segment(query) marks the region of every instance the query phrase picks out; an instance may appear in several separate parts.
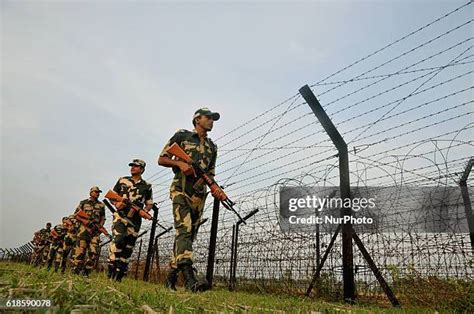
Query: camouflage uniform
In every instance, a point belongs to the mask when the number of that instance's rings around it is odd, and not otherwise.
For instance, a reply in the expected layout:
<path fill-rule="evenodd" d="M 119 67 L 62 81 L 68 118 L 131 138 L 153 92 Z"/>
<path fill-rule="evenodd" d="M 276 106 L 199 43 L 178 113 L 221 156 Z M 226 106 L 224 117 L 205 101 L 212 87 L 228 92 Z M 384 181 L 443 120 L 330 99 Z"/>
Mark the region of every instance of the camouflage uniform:
<path fill-rule="evenodd" d="M 207 195 L 207 187 L 203 181 L 193 176 L 187 176 L 182 173 L 178 167 L 173 167 L 173 171 L 175 175 L 170 188 L 170 195 L 173 205 L 174 226 L 176 230 L 173 252 L 170 264 L 171 268 L 175 269 L 181 265 L 187 264 L 192 266 L 193 260 L 193 242 L 196 237 Z M 201 141 L 196 130 L 190 131 L 182 129 L 177 131 L 169 141 L 161 152 L 160 157 L 164 157 L 173 158 L 166 151 L 173 143 L 177 143 L 194 161 L 198 162 L 205 172 L 212 176 L 215 176 L 215 167 L 217 152 L 217 147 L 208 136 Z"/>
<path fill-rule="evenodd" d="M 89 227 L 81 223 L 80 222 L 77 234 L 77 239 L 72 260 L 74 273 L 78 274 L 82 272 L 86 275 L 94 268 L 97 256 L 97 250 L 100 240 L 100 232 L 95 226 L 99 227 L 105 220 L 105 205 L 101 201 L 90 198 L 80 202 L 75 212 L 76 215 L 81 210 L 85 211 L 89 218 Z"/>
<path fill-rule="evenodd" d="M 47 260 L 47 255 L 49 251 L 50 239 L 50 230 L 46 229 L 47 228 L 42 228 L 42 229 L 36 232 L 35 231 L 33 242 L 34 240 L 35 246 L 35 247 L 32 260 L 32 264 L 35 266 L 39 266 L 44 264 Z"/>
<path fill-rule="evenodd" d="M 45 231 L 45 234 L 44 232 L 43 237 L 45 245 L 44 249 L 42 250 L 41 257 L 41 265 L 47 265 L 49 254 L 51 247 L 51 243 L 53 242 L 53 238 L 51 235 L 51 231 Z"/>
<path fill-rule="evenodd" d="M 109 256 L 108 260 L 109 270 L 109 277 L 119 280 L 127 274 L 129 259 L 133 252 L 134 246 L 137 239 L 141 224 L 142 219 L 138 212 L 134 211 L 128 206 L 121 210 L 117 210 L 114 214 L 114 218 L 112 228 L 112 232 L 113 240 L 109 247 Z M 142 179 L 135 183 L 130 175 L 119 179 L 113 189 L 116 192 L 121 196 L 129 200 L 135 205 L 141 208 L 145 205 L 153 205 L 152 186 Z M 144 162 L 140 160 L 144 165 Z"/>
<path fill-rule="evenodd" d="M 35 247 L 34 248 L 31 260 L 31 264 L 35 266 L 39 266 L 41 261 L 42 251 L 44 250 L 45 244 L 42 239 L 44 239 L 42 235 L 45 229 L 44 228 L 34 233 L 33 242 Z"/>
<path fill-rule="evenodd" d="M 35 265 L 37 260 L 37 255 L 40 238 L 39 231 L 35 232 L 33 237 L 32 242 L 34 246 L 33 251 L 31 257 L 30 263 L 31 265 Z"/>
<path fill-rule="evenodd" d="M 57 224 L 53 229 L 57 235 L 57 237 L 52 236 L 52 242 L 50 246 L 49 254 L 47 263 L 48 269 L 52 267 L 53 261 L 55 265 L 54 266 L 56 272 L 57 270 L 60 262 L 60 258 L 62 254 L 63 241 L 67 230 L 63 224 Z"/>
<path fill-rule="evenodd" d="M 72 225 L 67 228 L 67 230 L 66 234 L 64 238 L 60 263 L 61 265 L 61 272 L 64 273 L 66 268 L 68 256 L 71 251 L 74 246 L 75 248 L 77 237 L 77 231 L 79 228 L 79 223 L 74 217 L 74 215 L 70 215 L 69 219 L 72 223 Z"/>

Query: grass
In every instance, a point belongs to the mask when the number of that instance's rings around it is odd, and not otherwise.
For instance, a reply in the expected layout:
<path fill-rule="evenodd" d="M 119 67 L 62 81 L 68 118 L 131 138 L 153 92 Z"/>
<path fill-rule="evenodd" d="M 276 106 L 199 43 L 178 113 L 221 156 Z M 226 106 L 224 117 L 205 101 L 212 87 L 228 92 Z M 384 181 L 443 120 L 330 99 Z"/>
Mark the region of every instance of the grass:
<path fill-rule="evenodd" d="M 436 310 L 430 306 L 402 308 L 393 308 L 387 305 L 359 304 L 352 306 L 342 303 L 332 303 L 314 299 L 270 294 L 260 294 L 241 291 L 231 292 L 223 288 L 218 288 L 202 293 L 190 293 L 181 288 L 176 292 L 170 292 L 161 284 L 156 284 L 125 278 L 123 282 L 118 283 L 108 280 L 104 273 L 94 273 L 88 278 L 73 275 L 68 273 L 64 275 L 48 271 L 44 268 L 35 268 L 29 265 L 9 262 L 0 262 L 0 298 L 8 297 L 22 299 L 30 298 L 35 299 L 52 299 L 54 304 L 53 313 L 69 313 L 75 309 L 80 309 L 84 313 L 106 313 L 110 312 L 129 313 L 144 313 L 143 307 L 146 306 L 160 313 L 319 313 L 380 313 L 432 313 Z"/>

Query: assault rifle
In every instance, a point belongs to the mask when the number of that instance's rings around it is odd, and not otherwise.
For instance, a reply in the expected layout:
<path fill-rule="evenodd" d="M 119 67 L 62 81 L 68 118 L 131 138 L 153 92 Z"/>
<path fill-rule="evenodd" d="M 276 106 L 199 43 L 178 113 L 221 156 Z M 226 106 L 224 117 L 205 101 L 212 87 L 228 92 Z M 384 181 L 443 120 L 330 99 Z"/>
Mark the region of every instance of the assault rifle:
<path fill-rule="evenodd" d="M 73 227 L 73 223 L 69 217 L 67 217 L 64 222 L 65 226 L 66 224 L 65 228 L 68 230 Z"/>
<path fill-rule="evenodd" d="M 105 195 L 105 199 L 106 198 L 112 201 L 124 203 L 134 211 L 138 212 L 141 217 L 146 219 L 149 220 L 153 220 L 152 216 L 146 211 L 141 208 L 132 202 L 128 199 L 121 196 L 113 190 L 109 190 Z"/>
<path fill-rule="evenodd" d="M 103 226 L 100 226 L 96 223 L 91 223 L 89 220 L 89 216 L 85 211 L 81 209 L 74 215 L 75 219 L 84 225 L 88 231 L 93 232 L 98 231 L 106 236 L 107 238 L 112 239 L 112 237 L 111 236 Z"/>
<path fill-rule="evenodd" d="M 115 209 L 112 205 L 107 199 L 103 199 L 103 201 L 106 206 L 111 212 L 113 215 L 116 211 Z M 126 217 L 121 217 L 121 218 L 126 220 L 128 223 L 129 224 L 135 228 L 137 228 L 136 224 L 134 224 L 131 220 Z M 166 229 L 164 226 L 159 223 L 157 219 L 152 218 L 151 220 L 152 222 L 156 222 L 157 225 L 164 229 Z M 156 212 L 158 209 L 158 207 L 156 205 L 156 203 L 154 203 L 153 207 Z"/>
<path fill-rule="evenodd" d="M 57 227 L 52 228 L 50 234 L 55 240 L 59 240 L 61 238 L 66 234 L 68 226 L 68 224 L 66 221 L 66 227 L 62 227 L 65 228 L 59 233 L 56 228 Z M 73 224 L 68 220 L 71 225 Z"/>
<path fill-rule="evenodd" d="M 51 235 L 54 239 L 58 239 L 60 235 L 58 233 L 55 228 L 53 228 L 50 234 L 51 234 Z"/>
<path fill-rule="evenodd" d="M 231 201 L 221 188 L 212 177 L 210 177 L 198 163 L 192 160 L 192 158 L 188 155 L 182 149 L 177 143 L 173 143 L 167 150 L 167 152 L 176 157 L 184 161 L 192 166 L 197 176 L 203 179 L 206 184 L 210 189 L 212 193 L 216 193 L 222 195 L 222 199 L 220 199 L 221 202 L 226 209 L 230 210 L 235 213 L 241 222 L 246 223 L 239 214 L 234 208 L 235 202 Z"/>

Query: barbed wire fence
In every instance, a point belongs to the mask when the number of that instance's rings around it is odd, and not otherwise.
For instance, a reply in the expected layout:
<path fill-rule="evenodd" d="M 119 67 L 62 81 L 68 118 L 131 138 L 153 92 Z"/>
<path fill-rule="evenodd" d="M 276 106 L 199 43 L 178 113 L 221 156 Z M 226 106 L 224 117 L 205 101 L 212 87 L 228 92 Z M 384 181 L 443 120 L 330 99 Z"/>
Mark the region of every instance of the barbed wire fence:
<path fill-rule="evenodd" d="M 376 186 L 397 187 L 391 206 L 400 207 L 404 204 L 403 186 L 458 187 L 459 179 L 473 154 L 472 143 L 472 38 L 469 30 L 472 20 L 468 13 L 470 4 L 466 4 L 311 85 L 312 89 L 350 147 L 351 182 L 353 186 Z M 278 214 L 279 210 L 278 195 L 282 186 L 334 186 L 338 185 L 337 152 L 306 103 L 296 94 L 215 139 L 219 149 L 217 178 L 244 215 L 258 208 L 259 212 L 240 228 L 236 275 L 240 284 L 252 285 L 257 290 L 304 292 L 324 249 L 329 243 L 331 234 L 321 234 L 318 247 L 314 234 L 284 234 L 279 227 Z M 414 270 L 421 275 L 472 279 L 472 249 L 468 233 L 381 233 L 360 235 L 375 262 L 389 279 L 395 265 L 402 275 Z M 226 284 L 230 284 L 232 227 L 237 221 L 231 212 L 220 210 L 218 240 L 215 257 L 215 276 Z M 171 226 L 173 221 L 168 193 L 171 172 L 164 169 L 153 175 L 155 198 L 160 206 L 160 219 Z M 376 280 L 359 253 L 354 258 L 359 293 L 381 293 Z M 331 279 L 333 292 L 340 291 L 342 271 L 341 247 L 337 242 L 323 269 L 323 273 Z M 211 224 L 204 224 L 195 243 L 196 266 L 205 273 Z M 161 237 L 157 245 L 161 270 L 165 268 L 172 250 L 173 232 Z M 401 223 L 394 217 L 386 217 L 387 226 Z M 465 208 L 462 200 L 458 197 L 452 206 Z M 210 218 L 212 202 L 208 202 L 205 217 Z M 154 272 L 155 279 L 164 280 Z"/>
<path fill-rule="evenodd" d="M 466 203 L 461 194 L 460 183 L 472 188 L 473 178 L 465 175 L 473 157 L 473 71 L 471 1 L 323 78 L 317 82 L 309 85 L 349 146 L 351 187 L 375 186 L 392 189 L 384 203 L 390 208 L 411 207 L 409 187 L 433 187 L 442 195 L 449 190 L 449 209 L 465 213 Z M 217 179 L 243 216 L 258 209 L 257 213 L 240 226 L 240 233 L 235 249 L 238 253 L 234 271 L 238 286 L 257 291 L 303 294 L 332 237 L 331 233 L 284 233 L 279 227 L 279 194 L 281 187 L 308 186 L 323 187 L 338 186 L 337 151 L 307 104 L 298 93 L 214 139 L 218 146 Z M 392 280 L 394 269 L 401 276 L 414 273 L 419 275 L 472 280 L 474 259 L 471 234 L 467 232 L 418 233 L 409 231 L 383 232 L 396 226 L 420 223 L 416 208 L 409 208 L 409 221 L 398 221 L 396 214 L 385 217 L 380 232 L 360 234 L 361 239 L 385 278 Z M 172 205 L 168 195 L 172 172 L 164 167 L 146 179 L 152 184 L 160 223 L 156 230 L 155 241 L 150 242 L 151 223 L 144 222 L 141 232 L 147 231 L 137 242 L 129 273 L 138 278 L 143 278 L 145 257 L 148 243 L 153 243 L 149 280 L 155 282 L 164 281 L 174 240 Z M 221 208 L 215 253 L 214 282 L 218 285 L 230 285 L 234 225 L 238 222 L 233 213 Z M 336 241 L 322 269 L 325 285 L 318 288 L 334 294 L 342 293 L 342 265 L 341 244 Z M 202 224 L 194 245 L 195 265 L 201 273 L 206 271 L 211 230 L 212 201 L 209 197 L 204 214 L 208 221 Z M 354 252 L 355 277 L 358 295 L 379 295 L 381 290 L 361 254 Z M 107 244 L 101 248 L 99 266 L 107 262 Z M 465 214 L 459 216 L 453 228 L 465 222 L 467 218 Z M 14 255 L 11 250 L 2 250 L 2 259 L 21 254 Z M 107 219 L 107 229 L 111 230 L 111 219 Z M 432 219 L 440 219 L 433 213 Z M 432 223 L 425 219 L 422 224 Z"/>

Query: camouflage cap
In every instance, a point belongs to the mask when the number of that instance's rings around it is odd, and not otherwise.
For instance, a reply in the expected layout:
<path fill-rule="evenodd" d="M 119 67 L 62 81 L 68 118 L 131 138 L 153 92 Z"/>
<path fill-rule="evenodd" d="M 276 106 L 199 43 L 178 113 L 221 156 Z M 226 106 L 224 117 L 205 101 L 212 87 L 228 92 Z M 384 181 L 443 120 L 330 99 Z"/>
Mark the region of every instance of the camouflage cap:
<path fill-rule="evenodd" d="M 194 120 L 194 119 L 202 115 L 209 116 L 215 121 L 219 120 L 220 118 L 220 114 L 216 112 L 212 112 L 212 111 L 205 107 L 203 108 L 201 108 L 196 111 L 193 117 L 193 122 Z"/>
<path fill-rule="evenodd" d="M 136 165 L 141 167 L 144 168 L 146 167 L 146 162 L 140 159 L 133 159 L 133 161 L 129 163 L 129 166 Z"/>
<path fill-rule="evenodd" d="M 98 186 L 94 186 L 90 188 L 90 192 L 96 191 L 97 192 L 101 193 L 102 191 Z"/>

